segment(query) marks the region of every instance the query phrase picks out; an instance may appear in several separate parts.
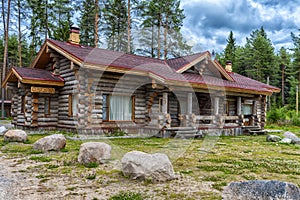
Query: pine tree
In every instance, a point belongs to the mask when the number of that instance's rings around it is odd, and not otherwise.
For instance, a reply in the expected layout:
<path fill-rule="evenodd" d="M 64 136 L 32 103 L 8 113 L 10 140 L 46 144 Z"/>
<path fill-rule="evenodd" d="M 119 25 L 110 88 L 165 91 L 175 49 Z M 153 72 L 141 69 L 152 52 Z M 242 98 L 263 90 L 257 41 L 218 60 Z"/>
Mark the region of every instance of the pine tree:
<path fill-rule="evenodd" d="M 128 21 L 127 12 L 127 6 L 125 1 L 123 0 L 108 0 L 103 10 L 103 17 L 105 21 L 105 26 L 104 24 L 103 30 L 106 40 L 108 47 L 108 49 L 113 50 L 127 52 L 128 47 L 127 42 L 128 42 L 127 31 L 127 19 Z"/>
<path fill-rule="evenodd" d="M 99 33 L 98 28 L 99 30 L 100 10 L 99 1 L 97 0 L 86 0 L 79 4 L 81 12 L 79 18 L 80 38 L 80 43 L 84 45 L 91 46 L 98 46 L 99 42 Z M 91 5 L 95 5 L 96 6 L 91 6 Z"/>
<path fill-rule="evenodd" d="M 236 65 L 235 64 L 235 57 L 236 45 L 236 41 L 235 43 L 236 39 L 233 37 L 233 33 L 231 30 L 227 40 L 226 39 L 227 43 L 227 44 L 224 51 L 224 57 L 225 61 L 231 61 L 232 63 L 232 67 L 235 72 Z"/>
<path fill-rule="evenodd" d="M 187 45 L 180 32 L 182 25 L 184 17 L 183 11 L 180 7 L 180 0 L 152 0 L 150 1 L 143 1 L 142 4 L 144 7 L 141 16 L 143 20 L 141 26 L 143 30 L 141 36 L 144 36 L 139 39 L 140 43 L 143 48 L 138 49 L 140 52 L 144 51 L 144 53 L 151 52 L 149 56 L 154 57 L 167 59 L 168 56 L 177 55 L 180 51 L 185 52 L 190 52 L 191 47 Z"/>
<path fill-rule="evenodd" d="M 71 3 L 73 2 L 69 0 L 53 0 L 49 5 L 48 13 L 49 15 L 48 19 L 49 37 L 50 38 L 57 40 L 63 41 L 67 41 L 69 37 L 69 30 L 71 25 L 72 27 L 71 17 L 73 13 L 73 9 Z"/>

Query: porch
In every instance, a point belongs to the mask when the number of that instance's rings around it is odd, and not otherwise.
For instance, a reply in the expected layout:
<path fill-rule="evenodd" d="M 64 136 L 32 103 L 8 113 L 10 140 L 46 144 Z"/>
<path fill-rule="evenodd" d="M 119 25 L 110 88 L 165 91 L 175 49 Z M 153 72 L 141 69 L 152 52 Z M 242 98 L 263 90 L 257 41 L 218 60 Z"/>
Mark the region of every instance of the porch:
<path fill-rule="evenodd" d="M 201 137 L 204 135 L 239 135 L 243 133 L 243 130 L 247 130 L 254 127 L 257 130 L 261 130 L 264 126 L 265 112 L 264 103 L 265 99 L 264 97 L 251 95 L 242 97 L 240 96 L 226 95 L 221 92 L 217 95 L 216 93 L 212 94 L 202 92 L 188 93 L 163 92 L 159 93 L 157 92 L 154 98 L 151 99 L 152 104 L 148 111 L 148 120 L 145 129 L 159 130 L 159 135 L 162 137 Z"/>

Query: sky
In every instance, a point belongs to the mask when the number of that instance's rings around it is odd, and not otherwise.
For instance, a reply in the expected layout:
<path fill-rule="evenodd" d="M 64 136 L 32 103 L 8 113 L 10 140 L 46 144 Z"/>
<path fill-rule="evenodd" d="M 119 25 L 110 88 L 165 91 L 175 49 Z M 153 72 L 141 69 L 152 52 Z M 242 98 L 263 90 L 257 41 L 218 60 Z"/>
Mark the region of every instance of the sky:
<path fill-rule="evenodd" d="M 300 19 L 300 11 L 299 0 L 181 0 L 181 6 L 184 10 L 185 16 L 182 32 L 188 43 L 189 44 L 194 46 L 193 51 L 200 51 L 213 50 L 219 53 L 223 51 L 227 43 L 226 41 L 229 35 L 230 31 L 233 31 L 233 35 L 236 40 L 236 44 L 242 46 L 245 44 L 246 38 L 250 36 L 251 32 L 263 26 L 267 34 L 268 38 L 270 38 L 277 52 L 281 47 L 290 48 L 293 46 L 291 36 L 291 31 L 299 37 Z"/>

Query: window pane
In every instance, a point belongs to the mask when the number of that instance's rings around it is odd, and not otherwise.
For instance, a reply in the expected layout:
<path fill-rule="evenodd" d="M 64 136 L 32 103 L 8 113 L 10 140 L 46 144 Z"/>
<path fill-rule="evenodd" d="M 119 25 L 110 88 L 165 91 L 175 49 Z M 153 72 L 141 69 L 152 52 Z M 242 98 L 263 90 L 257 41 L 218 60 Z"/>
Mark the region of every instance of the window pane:
<path fill-rule="evenodd" d="M 45 111 L 44 109 L 45 114 L 50 114 L 50 97 L 45 97 Z"/>
<path fill-rule="evenodd" d="M 103 105 L 102 109 L 103 107 L 102 114 L 102 119 L 104 120 L 108 120 L 107 117 L 107 105 L 108 107 L 107 102 L 108 104 L 107 100 L 108 96 L 107 95 L 103 95 Z"/>
<path fill-rule="evenodd" d="M 132 101 L 131 97 L 127 96 L 111 96 L 110 99 L 110 108 L 109 110 L 110 120 L 123 121 L 128 121 L 132 120 Z"/>
<path fill-rule="evenodd" d="M 246 104 L 244 104 L 243 107 L 243 114 L 246 115 L 251 115 L 252 113 L 252 105 Z"/>
<path fill-rule="evenodd" d="M 77 115 L 78 113 L 78 107 L 77 109 L 78 101 L 78 95 L 76 94 L 75 93 L 72 97 L 72 110 L 73 116 Z"/>

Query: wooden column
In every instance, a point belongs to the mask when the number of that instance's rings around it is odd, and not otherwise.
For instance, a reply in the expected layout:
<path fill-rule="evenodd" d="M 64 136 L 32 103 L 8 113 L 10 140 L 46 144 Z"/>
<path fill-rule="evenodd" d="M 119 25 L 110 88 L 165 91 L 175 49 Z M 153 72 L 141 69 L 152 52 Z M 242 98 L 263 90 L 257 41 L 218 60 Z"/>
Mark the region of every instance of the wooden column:
<path fill-rule="evenodd" d="M 166 93 L 163 93 L 163 96 L 162 109 L 163 114 L 167 114 L 168 110 L 168 93 L 164 92 Z"/>
<path fill-rule="evenodd" d="M 238 116 L 242 115 L 242 108 L 241 97 L 237 97 L 237 114 Z"/>
<path fill-rule="evenodd" d="M 187 114 L 190 115 L 192 114 L 192 108 L 193 104 L 192 97 L 192 93 L 188 93 L 187 100 Z"/>
<path fill-rule="evenodd" d="M 214 97 L 214 115 L 217 115 L 215 116 L 219 115 L 219 97 Z"/>
<path fill-rule="evenodd" d="M 253 102 L 252 111 L 252 115 L 255 115 L 256 117 L 257 113 L 257 102 L 255 99 Z"/>

